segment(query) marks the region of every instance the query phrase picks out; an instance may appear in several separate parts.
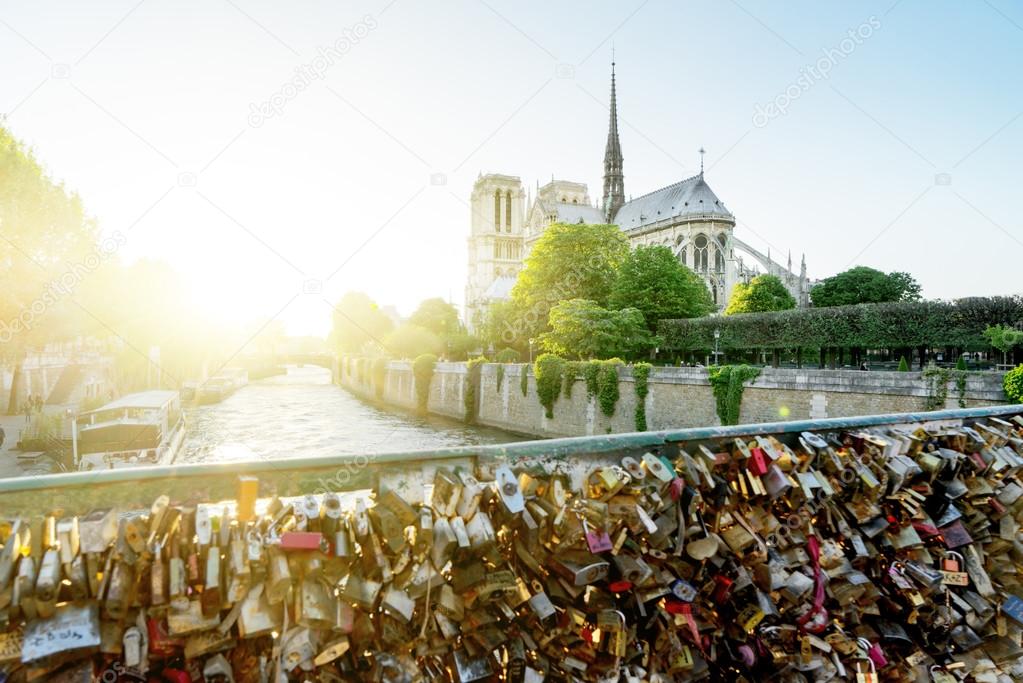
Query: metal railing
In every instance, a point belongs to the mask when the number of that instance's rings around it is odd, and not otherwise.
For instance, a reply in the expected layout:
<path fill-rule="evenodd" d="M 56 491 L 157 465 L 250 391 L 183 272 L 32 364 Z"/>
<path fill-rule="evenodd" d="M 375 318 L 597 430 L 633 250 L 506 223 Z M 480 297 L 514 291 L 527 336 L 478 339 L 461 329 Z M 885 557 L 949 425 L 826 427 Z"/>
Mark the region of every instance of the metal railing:
<path fill-rule="evenodd" d="M 513 466 L 546 464 L 565 469 L 570 474 L 647 450 L 659 450 L 670 455 L 675 448 L 693 449 L 706 442 L 768 434 L 792 444 L 802 431 L 824 432 L 936 421 L 968 422 L 984 418 L 1023 415 L 1023 404 L 977 408 L 712 427 L 517 442 L 508 444 L 388 453 L 157 466 L 0 479 L 0 519 L 59 510 L 64 514 L 80 514 L 92 509 L 116 506 L 121 508 L 148 507 L 158 495 L 168 494 L 174 502 L 215 502 L 234 498 L 239 474 L 258 476 L 261 496 L 291 496 L 377 487 L 382 480 L 394 485 L 414 479 L 426 480 L 437 465 L 492 467 L 505 462 Z"/>

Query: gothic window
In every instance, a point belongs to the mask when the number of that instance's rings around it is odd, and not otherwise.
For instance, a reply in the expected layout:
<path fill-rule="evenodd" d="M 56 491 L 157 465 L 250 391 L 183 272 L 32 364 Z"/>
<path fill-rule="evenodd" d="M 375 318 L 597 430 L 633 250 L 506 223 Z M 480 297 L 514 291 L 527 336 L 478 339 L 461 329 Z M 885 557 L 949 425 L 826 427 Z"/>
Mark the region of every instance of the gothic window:
<path fill-rule="evenodd" d="M 500 258 L 501 256 L 500 252 L 501 244 L 500 242 L 495 242 L 494 247 L 494 258 Z"/>
<path fill-rule="evenodd" d="M 714 267 L 716 272 L 721 273 L 725 272 L 725 240 L 724 235 L 718 235 L 715 247 Z"/>
<path fill-rule="evenodd" d="M 708 252 L 708 240 L 707 236 L 703 234 L 698 234 L 694 240 L 694 271 L 706 273 L 709 267 Z"/>
<path fill-rule="evenodd" d="M 505 225 L 507 232 L 511 232 L 512 222 L 512 197 L 509 189 L 506 193 L 505 223 Z"/>
<path fill-rule="evenodd" d="M 494 201 L 494 219 L 495 231 L 499 232 L 501 224 L 501 198 L 499 190 L 495 190 Z"/>

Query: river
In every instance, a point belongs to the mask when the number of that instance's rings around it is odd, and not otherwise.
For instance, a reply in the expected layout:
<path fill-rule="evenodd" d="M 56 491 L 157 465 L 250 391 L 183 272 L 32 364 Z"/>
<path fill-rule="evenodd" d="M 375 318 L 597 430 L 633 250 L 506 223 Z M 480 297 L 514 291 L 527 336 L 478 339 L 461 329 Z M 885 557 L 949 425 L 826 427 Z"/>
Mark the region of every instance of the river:
<path fill-rule="evenodd" d="M 332 383 L 329 370 L 313 366 L 288 366 L 287 374 L 252 382 L 220 403 L 186 409 L 187 425 L 185 446 L 177 462 L 211 462 L 402 451 L 517 441 L 519 437 L 493 429 L 470 427 L 454 421 L 381 410 L 360 400 Z"/>

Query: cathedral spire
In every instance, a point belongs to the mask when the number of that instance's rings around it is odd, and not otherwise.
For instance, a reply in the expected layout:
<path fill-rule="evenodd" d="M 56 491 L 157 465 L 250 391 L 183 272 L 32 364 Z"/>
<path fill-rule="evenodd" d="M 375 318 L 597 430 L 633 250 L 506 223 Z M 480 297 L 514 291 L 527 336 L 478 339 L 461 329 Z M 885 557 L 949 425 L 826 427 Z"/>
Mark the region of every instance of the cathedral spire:
<path fill-rule="evenodd" d="M 615 72 L 615 62 L 612 62 L 610 110 L 609 127 L 605 151 L 604 166 L 604 180 L 603 203 L 606 219 L 609 223 L 613 221 L 615 215 L 625 202 L 623 167 L 623 160 L 618 131 Z"/>

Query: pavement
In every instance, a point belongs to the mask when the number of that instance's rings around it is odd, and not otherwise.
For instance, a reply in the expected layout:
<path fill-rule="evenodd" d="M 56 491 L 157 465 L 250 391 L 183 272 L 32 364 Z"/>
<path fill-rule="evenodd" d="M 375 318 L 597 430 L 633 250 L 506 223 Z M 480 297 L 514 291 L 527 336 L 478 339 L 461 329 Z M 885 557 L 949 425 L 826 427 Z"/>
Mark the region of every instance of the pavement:
<path fill-rule="evenodd" d="M 25 425 L 25 415 L 10 416 L 6 415 L 0 415 L 0 425 L 5 433 L 5 439 L 3 444 L 0 448 L 0 478 L 20 477 L 35 473 L 41 473 L 49 470 L 52 463 L 49 457 L 40 457 L 38 463 L 19 461 L 18 456 L 21 452 L 14 449 L 19 439 L 21 430 Z"/>

